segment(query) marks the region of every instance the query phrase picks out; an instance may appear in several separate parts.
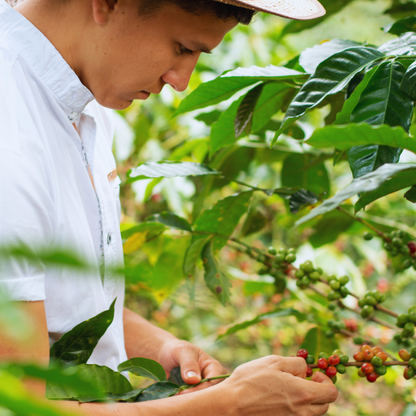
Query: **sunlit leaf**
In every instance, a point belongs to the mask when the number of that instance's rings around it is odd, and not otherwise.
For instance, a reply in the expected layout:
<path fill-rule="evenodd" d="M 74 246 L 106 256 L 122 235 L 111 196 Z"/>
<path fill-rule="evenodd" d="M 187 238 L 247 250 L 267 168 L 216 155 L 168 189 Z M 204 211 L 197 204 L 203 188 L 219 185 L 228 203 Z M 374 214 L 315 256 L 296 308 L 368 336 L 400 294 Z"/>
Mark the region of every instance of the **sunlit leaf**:
<path fill-rule="evenodd" d="M 166 381 L 166 375 L 165 371 L 161 365 L 157 362 L 153 360 L 145 358 L 133 358 L 120 364 L 118 367 L 118 371 L 121 372 L 127 371 L 139 376 L 149 378 L 155 381 Z"/>
<path fill-rule="evenodd" d="M 339 348 L 338 344 L 334 338 L 328 338 L 324 335 L 323 331 L 320 327 L 316 327 L 309 330 L 305 337 L 304 342 L 302 343 L 300 348 L 305 349 L 312 355 L 317 359 L 320 352 L 325 352 L 328 354 L 332 354 L 334 350 Z"/>
<path fill-rule="evenodd" d="M 415 54 L 416 50 L 416 34 L 412 33 L 405 33 L 397 39 L 392 40 L 387 42 L 379 47 L 378 50 L 383 53 L 387 55 L 411 55 Z"/>
<path fill-rule="evenodd" d="M 148 230 L 144 230 L 146 231 L 135 233 L 134 235 L 127 239 L 123 246 L 123 251 L 125 255 L 128 255 L 133 253 L 139 250 L 145 244 L 147 240 Z"/>

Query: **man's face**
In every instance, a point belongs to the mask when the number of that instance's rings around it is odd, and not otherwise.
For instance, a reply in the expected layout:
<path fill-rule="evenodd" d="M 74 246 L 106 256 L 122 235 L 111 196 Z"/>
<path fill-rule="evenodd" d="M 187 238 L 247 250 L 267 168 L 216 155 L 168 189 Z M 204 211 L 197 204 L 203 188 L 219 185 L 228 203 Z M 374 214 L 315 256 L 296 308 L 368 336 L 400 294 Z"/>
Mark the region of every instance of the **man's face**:
<path fill-rule="evenodd" d="M 137 7 L 137 0 L 119 0 L 112 11 L 107 23 L 95 26 L 95 40 L 89 44 L 93 58 L 87 65 L 83 65 L 83 73 L 79 74 L 84 84 L 91 90 L 98 102 L 104 106 L 115 109 L 125 109 L 136 99 L 146 99 L 151 94 L 159 94 L 167 83 L 177 91 L 183 91 L 187 88 L 189 80 L 201 53 L 208 52 L 218 46 L 227 32 L 237 25 L 237 21 L 233 19 L 225 21 L 218 18 L 212 13 L 193 15 L 170 3 L 165 4 L 153 14 L 145 17 L 138 16 Z"/>

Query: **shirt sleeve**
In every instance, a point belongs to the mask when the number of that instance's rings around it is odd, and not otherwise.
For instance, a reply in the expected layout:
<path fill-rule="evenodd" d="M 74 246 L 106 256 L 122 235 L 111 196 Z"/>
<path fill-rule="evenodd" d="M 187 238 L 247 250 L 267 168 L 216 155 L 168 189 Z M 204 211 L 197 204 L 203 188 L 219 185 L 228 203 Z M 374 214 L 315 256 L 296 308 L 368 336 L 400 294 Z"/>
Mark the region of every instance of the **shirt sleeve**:
<path fill-rule="evenodd" d="M 45 300 L 45 265 L 40 261 L 38 253 L 52 245 L 53 239 L 53 201 L 48 190 L 47 182 L 44 171 L 37 161 L 36 153 L 28 149 L 23 154 L 6 148 L 2 144 L 0 139 L 0 289 L 10 300 L 19 301 L 38 301 Z M 31 257 L 23 255 L 18 256 L 12 255 L 15 248 L 22 249 L 21 253 L 30 253 Z"/>

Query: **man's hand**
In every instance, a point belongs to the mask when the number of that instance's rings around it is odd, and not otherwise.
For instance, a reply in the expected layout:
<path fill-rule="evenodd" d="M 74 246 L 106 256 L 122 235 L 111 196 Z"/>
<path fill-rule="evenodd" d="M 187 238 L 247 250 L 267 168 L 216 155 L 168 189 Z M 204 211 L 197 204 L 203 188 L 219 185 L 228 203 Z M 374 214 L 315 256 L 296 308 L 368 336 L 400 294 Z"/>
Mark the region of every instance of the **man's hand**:
<path fill-rule="evenodd" d="M 217 361 L 200 348 L 195 346 L 188 342 L 175 339 L 166 342 L 160 350 L 159 357 L 159 362 L 169 374 L 175 367 L 181 367 L 181 375 L 184 381 L 188 384 L 198 384 L 203 379 L 227 374 L 227 370 Z M 208 383 L 203 383 L 199 386 L 182 393 L 189 393 L 206 388 L 221 381 L 221 380 Z"/>

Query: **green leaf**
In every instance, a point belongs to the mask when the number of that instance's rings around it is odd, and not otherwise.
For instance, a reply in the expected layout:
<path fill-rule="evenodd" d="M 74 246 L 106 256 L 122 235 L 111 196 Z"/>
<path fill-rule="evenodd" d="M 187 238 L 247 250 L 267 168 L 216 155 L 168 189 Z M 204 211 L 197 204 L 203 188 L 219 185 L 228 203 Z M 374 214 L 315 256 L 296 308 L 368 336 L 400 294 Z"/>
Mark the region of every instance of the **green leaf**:
<path fill-rule="evenodd" d="M 292 214 L 296 214 L 302 209 L 308 206 L 313 205 L 319 200 L 317 195 L 310 191 L 304 190 L 300 190 L 291 196 L 289 202 L 290 211 Z"/>
<path fill-rule="evenodd" d="M 401 416 L 415 416 L 416 412 L 416 406 L 414 403 L 410 403 L 406 405 L 403 411 L 400 415 Z"/>
<path fill-rule="evenodd" d="M 156 214 L 148 218 L 147 221 L 159 223 L 163 224 L 168 227 L 185 231 L 192 232 L 192 227 L 187 220 L 174 214 L 170 212 L 161 212 L 163 213 Z"/>
<path fill-rule="evenodd" d="M 338 344 L 334 338 L 330 339 L 324 336 L 322 329 L 320 327 L 316 327 L 309 330 L 305 337 L 304 342 L 302 343 L 300 348 L 305 349 L 312 355 L 317 359 L 320 352 L 325 352 L 331 355 L 333 351 L 339 348 Z"/>
<path fill-rule="evenodd" d="M 154 179 L 147 185 L 143 201 L 148 201 L 151 196 L 152 196 L 153 190 L 163 179 L 164 178 L 158 178 Z"/>
<path fill-rule="evenodd" d="M 171 372 L 168 381 L 172 383 L 176 384 L 180 386 L 186 385 L 186 384 L 182 378 L 181 373 L 181 368 L 179 367 L 175 367 Z"/>
<path fill-rule="evenodd" d="M 335 210 L 328 213 L 324 215 L 320 221 L 314 226 L 314 232 L 309 238 L 309 242 L 314 248 L 318 248 L 326 244 L 334 242 L 338 237 L 342 233 L 349 229 L 354 222 L 352 218 L 339 211 Z"/>
<path fill-rule="evenodd" d="M 144 222 L 136 226 L 127 229 L 122 231 L 121 235 L 124 240 L 128 239 L 136 234 L 141 233 L 147 232 L 146 240 L 148 241 L 155 238 L 165 231 L 166 229 L 165 225 L 160 222 L 152 222 Z"/>
<path fill-rule="evenodd" d="M 218 110 L 216 110 L 206 113 L 199 114 L 199 115 L 195 117 L 196 120 L 204 122 L 207 126 L 210 126 L 218 120 L 222 113 L 222 112 Z"/>
<path fill-rule="evenodd" d="M 406 33 L 402 35 L 401 34 L 400 38 L 389 41 L 379 47 L 378 50 L 383 53 L 387 55 L 411 55 L 415 54 L 416 50 L 416 35 L 413 33 Z"/>
<path fill-rule="evenodd" d="M 141 393 L 143 392 L 144 388 L 140 389 L 133 390 L 127 393 L 116 395 L 118 394 L 108 394 L 106 398 L 108 400 L 118 402 L 136 402 Z"/>
<path fill-rule="evenodd" d="M 360 43 L 348 40 L 337 39 L 333 39 L 314 46 L 310 48 L 305 49 L 300 55 L 299 62 L 306 72 L 310 74 L 314 74 L 319 64 L 329 58 L 329 57 L 346 49 L 357 46 L 360 46 Z"/>
<path fill-rule="evenodd" d="M 128 380 L 121 374 L 116 372 L 105 366 L 82 364 L 78 366 L 79 374 L 94 383 L 101 391 L 115 395 L 122 395 L 132 391 L 133 388 Z M 84 402 L 89 402 L 101 400 L 101 396 L 95 397 L 90 395 L 86 392 L 79 388 L 75 389 L 49 384 L 47 387 L 47 391 L 46 395 L 49 400 L 78 400 Z"/>
<path fill-rule="evenodd" d="M 220 269 L 214 256 L 213 244 L 212 240 L 204 246 L 202 253 L 202 259 L 204 266 L 205 272 L 204 276 L 206 285 L 210 290 L 218 299 L 223 305 L 229 300 L 230 295 L 230 291 L 231 285 L 228 279 L 225 275 Z"/>
<path fill-rule="evenodd" d="M 250 209 L 242 228 L 241 236 L 247 236 L 256 233 L 260 231 L 267 225 L 268 221 L 267 217 L 258 209 Z"/>
<path fill-rule="evenodd" d="M 157 362 L 153 360 L 145 358 L 141 358 L 137 357 L 129 360 L 122 363 L 118 366 L 118 371 L 121 372 L 127 371 L 139 376 L 149 378 L 155 381 L 166 381 L 166 374 L 164 368 Z"/>
<path fill-rule="evenodd" d="M 251 320 L 246 321 L 231 327 L 223 334 L 218 337 L 218 341 L 219 340 L 229 335 L 233 334 L 249 327 L 257 324 L 267 319 L 282 318 L 282 317 L 295 316 L 299 322 L 306 320 L 306 315 L 292 308 L 288 308 L 286 309 L 280 309 L 276 311 L 268 312 L 260 315 Z"/>
<path fill-rule="evenodd" d="M 319 195 L 325 192 L 329 192 L 330 186 L 328 173 L 323 162 L 319 163 L 315 163 L 315 156 L 310 154 L 297 154 L 293 153 L 286 158 L 283 164 L 281 175 L 281 180 L 282 186 L 290 188 L 298 188 L 310 191 L 317 195 Z"/>
<path fill-rule="evenodd" d="M 400 35 L 407 32 L 415 32 L 416 30 L 416 16 L 411 16 L 404 18 L 383 27 L 383 29 L 385 33 L 389 33 L 395 35 Z"/>
<path fill-rule="evenodd" d="M 60 340 L 53 344 L 50 350 L 50 355 L 51 361 L 58 360 L 73 365 L 83 364 L 87 362 L 99 341 L 113 321 L 114 317 L 114 310 L 116 299 L 115 299 L 108 310 L 101 313 L 90 319 L 83 322 L 76 326 L 70 331 L 62 336 Z"/>
<path fill-rule="evenodd" d="M 139 180 L 153 178 L 165 178 L 184 177 L 193 176 L 216 175 L 220 173 L 205 165 L 191 162 L 179 162 L 165 161 L 163 162 L 148 162 L 143 164 L 136 168 L 135 168 L 128 172 L 128 179 L 127 183 L 131 183 Z"/>
<path fill-rule="evenodd" d="M 234 122 L 235 132 L 235 137 L 238 139 L 246 129 L 250 132 L 254 110 L 256 106 L 265 84 L 260 84 L 248 92 L 243 99 L 237 111 L 236 117 Z"/>
<path fill-rule="evenodd" d="M 307 112 L 320 104 L 327 96 L 336 94 L 344 89 L 356 74 L 360 72 L 376 60 L 382 58 L 384 55 L 376 49 L 364 47 L 353 47 L 335 54 L 321 63 L 318 67 L 315 73 L 303 86 L 290 105 L 287 111 L 282 125 L 273 140 L 272 145 L 274 145 L 281 133 L 282 133 L 299 118 Z"/>
<path fill-rule="evenodd" d="M 391 127 L 386 125 L 378 126 L 372 126 L 365 123 L 363 124 L 353 124 L 338 126 L 328 126 L 316 130 L 311 137 L 306 143 L 316 148 L 323 148 L 335 146 L 338 150 L 346 150 L 356 145 L 366 145 L 370 144 L 387 146 L 407 149 L 416 154 L 416 141 L 405 132 L 402 127 Z"/>
<path fill-rule="evenodd" d="M 410 190 L 405 193 L 404 198 L 408 200 L 409 202 L 416 203 L 416 186 L 414 185 L 413 185 Z"/>
<path fill-rule="evenodd" d="M 416 164 L 385 164 L 373 172 L 371 172 L 359 178 L 354 179 L 348 186 L 339 192 L 333 197 L 325 201 L 319 206 L 295 223 L 296 227 L 312 219 L 331 211 L 335 209 L 348 199 L 357 194 L 374 191 L 383 185 L 388 180 L 392 178 L 402 171 L 416 169 Z"/>
<path fill-rule="evenodd" d="M 197 233 L 202 232 L 221 235 L 213 237 L 213 249 L 216 254 L 225 245 L 237 226 L 241 218 L 248 210 L 250 199 L 252 195 L 252 191 L 250 191 L 231 196 L 219 201 L 210 209 L 204 211 L 195 222 L 194 229 Z"/>
<path fill-rule="evenodd" d="M 185 257 L 183 267 L 184 275 L 189 278 L 194 277 L 195 273 L 196 264 L 200 258 L 202 250 L 205 245 L 213 236 L 200 237 L 202 236 L 195 236 L 191 244 L 188 248 Z"/>
<path fill-rule="evenodd" d="M 412 186 L 416 184 L 416 173 L 412 170 L 406 170 L 399 173 L 389 180 L 386 181 L 382 186 L 377 189 L 373 191 L 364 193 L 355 204 L 355 212 L 359 211 L 369 204 L 380 198 L 392 193 L 408 187 Z"/>
<path fill-rule="evenodd" d="M 408 67 L 406 72 L 403 78 L 402 82 L 400 86 L 401 90 L 405 92 L 408 95 L 414 100 L 416 100 L 416 61 L 415 61 Z"/>
<path fill-rule="evenodd" d="M 263 68 L 254 66 L 249 68 L 239 68 L 233 71 L 228 72 L 210 82 L 201 84 L 197 89 L 183 100 L 175 114 L 177 115 L 217 104 L 230 98 L 239 91 L 249 86 L 261 81 L 286 80 L 293 80 L 305 77 L 303 73 L 283 67 L 270 66 Z"/>
<path fill-rule="evenodd" d="M 154 384 L 147 388 L 142 391 L 137 400 L 137 402 L 142 402 L 162 399 L 174 396 L 179 392 L 180 388 L 179 386 L 175 384 L 170 382 L 165 381 L 163 382 L 159 382 Z"/>

